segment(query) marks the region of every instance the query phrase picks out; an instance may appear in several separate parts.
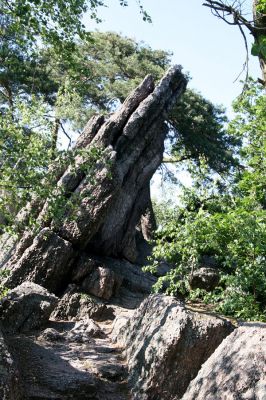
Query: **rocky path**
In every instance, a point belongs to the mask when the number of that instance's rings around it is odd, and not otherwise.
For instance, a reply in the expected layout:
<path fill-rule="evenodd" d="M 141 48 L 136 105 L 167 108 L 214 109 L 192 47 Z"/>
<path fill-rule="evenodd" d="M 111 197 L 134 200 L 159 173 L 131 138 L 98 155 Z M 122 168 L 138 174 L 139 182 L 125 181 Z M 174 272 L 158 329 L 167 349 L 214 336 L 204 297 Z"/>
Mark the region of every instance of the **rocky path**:
<path fill-rule="evenodd" d="M 112 320 L 107 320 L 96 323 L 92 320 L 83 320 L 78 322 L 60 321 L 52 321 L 41 331 L 37 331 L 30 335 L 17 335 L 9 338 L 9 345 L 12 353 L 16 355 L 17 367 L 19 371 L 20 381 L 25 400 L 87 400 L 126 400 L 131 399 L 127 383 L 127 367 L 120 348 L 111 341 Z M 116 307 L 116 312 L 119 312 L 119 307 Z"/>

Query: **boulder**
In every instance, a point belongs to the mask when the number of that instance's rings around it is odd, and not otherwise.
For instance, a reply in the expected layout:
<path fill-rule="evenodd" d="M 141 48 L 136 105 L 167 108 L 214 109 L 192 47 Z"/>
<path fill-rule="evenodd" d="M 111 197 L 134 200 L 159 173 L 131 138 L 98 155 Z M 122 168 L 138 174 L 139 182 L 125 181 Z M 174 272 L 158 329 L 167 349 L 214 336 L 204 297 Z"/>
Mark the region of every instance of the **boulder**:
<path fill-rule="evenodd" d="M 83 290 L 87 293 L 103 299 L 108 300 L 114 295 L 116 294 L 122 282 L 122 278 L 116 276 L 114 272 L 107 268 L 97 267 L 93 272 L 84 279 L 81 286 Z"/>
<path fill-rule="evenodd" d="M 102 330 L 96 322 L 95 322 L 91 319 L 88 318 L 81 321 L 76 322 L 74 327 L 68 332 L 65 332 L 62 336 L 64 340 L 71 342 L 85 343 L 90 342 L 92 338 L 104 338 L 105 336 L 104 332 Z"/>
<path fill-rule="evenodd" d="M 88 295 L 78 290 L 77 285 L 70 285 L 66 292 L 60 300 L 58 304 L 52 314 L 50 319 L 59 320 L 77 321 L 86 318 L 92 318 L 96 320 L 99 320 L 110 317 L 108 318 L 113 319 L 112 312 L 101 300 Z"/>
<path fill-rule="evenodd" d="M 151 295 L 143 302 L 130 319 L 127 319 L 124 325 L 120 327 L 120 331 L 115 330 L 115 340 L 125 348 L 125 353 L 128 361 L 129 375 L 129 382 L 132 388 L 134 398 L 140 400 L 165 400 L 180 399 L 190 382 L 197 374 L 201 366 L 205 362 L 226 336 L 232 332 L 233 326 L 228 320 L 212 315 L 189 311 L 181 302 L 172 297 L 161 295 Z"/>
<path fill-rule="evenodd" d="M 62 334 L 55 329 L 53 328 L 46 328 L 45 330 L 41 332 L 42 333 L 38 336 L 38 340 L 40 341 L 43 341 L 54 342 L 63 340 Z"/>
<path fill-rule="evenodd" d="M 229 336 L 224 340 L 202 367 L 197 376 L 190 384 L 182 400 L 233 400 L 237 399 L 250 400 L 266 400 L 266 324 L 260 323 L 247 323 L 237 329 Z"/>
<path fill-rule="evenodd" d="M 156 283 L 156 278 L 151 274 L 143 271 L 141 266 L 137 264 L 133 264 L 125 260 L 111 257 L 103 257 L 90 254 L 83 252 L 75 263 L 72 273 L 72 280 L 76 285 L 80 285 L 81 289 L 85 292 L 106 300 L 112 299 L 112 303 L 132 309 L 138 307 L 145 297 L 151 293 L 152 287 Z"/>
<path fill-rule="evenodd" d="M 2 283 L 9 288 L 13 288 L 19 285 L 26 280 L 36 283 L 43 286 L 48 290 L 54 293 L 58 293 L 63 288 L 71 267 L 71 259 L 73 255 L 73 249 L 71 243 L 63 239 L 48 228 L 43 228 L 34 239 L 30 240 L 31 238 L 27 236 L 27 241 L 25 240 L 27 248 L 23 248 L 23 253 L 18 246 L 17 253 L 5 264 L 5 268 L 10 269 L 10 276 Z"/>
<path fill-rule="evenodd" d="M 219 272 L 217 269 L 213 268 L 202 267 L 195 271 L 194 272 L 190 279 L 190 285 L 191 289 L 203 289 L 207 291 L 212 291 L 219 283 L 220 277 Z"/>
<path fill-rule="evenodd" d="M 21 398 L 19 393 L 18 382 L 18 377 L 17 372 L 15 368 L 13 359 L 8 349 L 3 336 L 0 331 L 0 396 L 1 400 L 20 400 Z"/>
<path fill-rule="evenodd" d="M 1 326 L 4 333 L 12 333 L 29 331 L 38 328 L 46 322 L 47 322 L 58 301 L 57 297 L 50 293 L 42 287 L 32 282 L 25 282 L 9 292 L 7 296 L 1 300 L 0 305 Z"/>
<path fill-rule="evenodd" d="M 74 326 L 70 329 L 66 329 L 65 331 L 61 332 L 54 328 L 47 328 L 43 331 L 41 333 L 38 337 L 38 341 L 55 342 L 65 341 L 71 343 L 75 342 L 78 343 L 88 343 L 92 342 L 92 338 L 104 338 L 105 334 L 96 322 L 89 318 L 87 318 L 80 321 L 77 321 Z"/>

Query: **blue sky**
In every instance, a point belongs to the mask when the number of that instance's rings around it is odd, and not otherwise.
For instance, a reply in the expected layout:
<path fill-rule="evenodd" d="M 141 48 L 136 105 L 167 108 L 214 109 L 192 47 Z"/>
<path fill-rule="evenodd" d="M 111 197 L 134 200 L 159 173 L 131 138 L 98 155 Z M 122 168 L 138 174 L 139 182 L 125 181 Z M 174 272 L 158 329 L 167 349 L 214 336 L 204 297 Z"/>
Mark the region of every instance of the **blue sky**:
<path fill-rule="evenodd" d="M 237 27 L 228 25 L 214 17 L 208 8 L 202 6 L 202 0 L 141 0 L 142 4 L 152 17 L 152 24 L 142 21 L 136 0 L 129 0 L 129 6 L 124 8 L 119 5 L 119 0 L 108 0 L 109 7 L 99 9 L 99 15 L 104 21 L 98 25 L 87 17 L 85 23 L 88 29 L 97 29 L 101 31 L 114 31 L 133 38 L 139 41 L 143 41 L 153 48 L 159 48 L 173 52 L 173 63 L 182 64 L 185 71 L 189 71 L 192 78 L 190 85 L 216 104 L 223 104 L 228 110 L 229 115 L 231 115 L 230 105 L 233 100 L 241 91 L 241 83 L 232 83 L 240 72 L 245 60 L 245 49 L 243 40 Z M 257 58 L 250 55 L 250 73 L 255 77 L 261 76 Z M 252 9 L 251 0 L 246 0 L 245 5 L 247 13 Z M 252 39 L 247 32 L 248 41 Z"/>

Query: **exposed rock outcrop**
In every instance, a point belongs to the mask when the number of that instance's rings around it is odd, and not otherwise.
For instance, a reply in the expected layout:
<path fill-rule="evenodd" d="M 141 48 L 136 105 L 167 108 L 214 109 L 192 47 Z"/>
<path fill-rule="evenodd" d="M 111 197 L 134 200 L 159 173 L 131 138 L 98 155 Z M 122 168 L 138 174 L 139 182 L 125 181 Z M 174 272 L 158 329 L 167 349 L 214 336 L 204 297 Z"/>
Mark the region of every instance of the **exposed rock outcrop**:
<path fill-rule="evenodd" d="M 57 304 L 58 299 L 56 297 L 40 286 L 31 282 L 25 282 L 9 292 L 7 296 L 1 300 L 0 306 L 1 324 L 2 331 L 5 333 L 26 332 L 39 327 L 49 320 L 50 315 Z"/>
<path fill-rule="evenodd" d="M 16 370 L 13 358 L 10 353 L 4 340 L 2 333 L 0 331 L 0 396 L 1 400 L 22 400 L 19 389 L 18 382 L 18 374 Z"/>
<path fill-rule="evenodd" d="M 226 338 L 211 356 L 202 367 L 196 378 L 190 383 L 189 388 L 181 400 L 233 400 L 237 399 L 254 400 L 262 400 L 266 399 L 266 324 L 260 323 L 247 323 L 234 331 L 231 335 Z"/>
<path fill-rule="evenodd" d="M 81 290 L 88 293 L 107 300 L 112 297 L 112 300 L 116 299 L 120 304 L 124 304 L 129 308 L 136 308 L 144 298 L 146 296 L 151 292 L 152 287 L 156 281 L 156 279 L 152 274 L 143 272 L 141 265 L 133 264 L 125 260 L 117 259 L 109 257 L 102 257 L 83 254 L 73 269 L 72 276 L 72 281 L 76 284 L 80 286 Z M 125 304 L 126 300 L 124 297 L 128 297 L 127 305 Z"/>
<path fill-rule="evenodd" d="M 52 319 L 57 320 L 78 321 L 88 317 L 97 320 L 105 319 L 110 317 L 111 313 L 105 304 L 101 300 L 91 296 L 85 294 L 78 290 L 77 285 L 71 285 L 67 290 L 58 303 L 56 307 L 51 316 Z"/>
<path fill-rule="evenodd" d="M 178 65 L 169 70 L 155 88 L 152 76 L 147 76 L 134 92 L 129 95 L 120 109 L 106 121 L 101 117 L 93 117 L 78 140 L 77 147 L 84 150 L 83 155 L 78 154 L 66 169 L 57 174 L 53 197 L 62 196 L 65 201 L 64 219 L 60 222 L 48 214 L 50 206 L 49 200 L 36 207 L 36 220 L 43 229 L 38 235 L 27 233 L 15 244 L 11 242 L 9 251 L 4 254 L 0 263 L 10 270 L 10 276 L 4 283 L 11 289 L 27 279 L 42 285 L 57 295 L 64 287 L 73 262 L 77 262 L 81 250 L 123 258 L 134 262 L 137 256 L 136 239 L 136 227 L 150 205 L 149 183 L 154 173 L 162 161 L 165 139 L 168 129 L 165 123 L 165 117 L 174 102 L 183 94 L 187 82 Z M 98 161 L 88 168 L 90 150 L 96 148 L 102 151 Z M 75 207 L 67 208 L 68 200 L 79 198 Z M 105 272 L 98 270 L 98 275 L 102 275 L 99 281 L 104 280 Z M 109 297 L 110 292 L 102 294 L 105 298 Z"/>
<path fill-rule="evenodd" d="M 116 341 L 124 347 L 128 362 L 129 374 L 129 380 L 135 400 L 163 400 L 180 399 L 190 382 L 197 374 L 201 366 L 218 346 L 226 336 L 232 332 L 233 326 L 229 321 L 215 316 L 188 311 L 181 302 L 171 297 L 160 295 L 152 295 L 145 300 L 132 316 L 121 326 L 119 319 L 115 322 L 119 325 L 119 330 L 114 326 L 113 336 Z"/>
<path fill-rule="evenodd" d="M 130 94 L 120 109 L 107 120 L 100 116 L 92 117 L 75 145 L 83 151 L 61 167 L 51 166 L 54 187 L 53 198 L 60 196 L 62 220 L 51 213 L 51 199 L 35 199 L 17 215 L 17 223 L 24 227 L 30 215 L 37 220 L 38 233 L 25 229 L 18 240 L 3 234 L 0 264 L 11 273 L 2 283 L 12 289 L 0 305 L 1 323 L 6 342 L 0 334 L 0 397 L 4 400 L 165 400 L 200 400 L 246 399 L 265 400 L 265 325 L 250 325 L 239 328 L 223 341 L 235 327 L 227 320 L 208 313 L 191 311 L 175 298 L 162 295 L 149 295 L 157 278 L 141 270 L 141 264 L 145 264 L 152 247 L 143 239 L 151 239 L 154 221 L 150 198 L 149 181 L 162 160 L 165 138 L 168 128 L 164 122 L 166 114 L 185 89 L 186 80 L 179 67 L 172 67 L 155 88 L 152 76 L 147 76 L 135 91 Z M 209 289 L 217 284 L 218 274 L 215 261 L 207 256 L 201 260 L 199 271 L 194 273 L 191 286 Z M 174 266 L 161 262 L 156 275 L 162 276 Z M 90 155 L 97 148 L 99 159 L 91 166 Z"/>
<path fill-rule="evenodd" d="M 12 335 L 8 340 L 10 350 L 15 357 L 17 366 L 19 370 L 21 398 L 8 398 L 4 400 L 128 400 L 130 395 L 127 385 L 127 368 L 121 357 L 121 350 L 110 342 L 108 335 L 108 326 L 99 326 L 88 320 L 75 323 L 63 321 L 57 322 L 50 322 L 44 330 L 26 335 Z"/>
<path fill-rule="evenodd" d="M 43 228 L 34 239 L 28 235 L 24 235 L 17 248 L 17 254 L 14 255 L 14 264 L 7 263 L 6 268 L 11 268 L 10 275 L 6 280 L 4 284 L 9 288 L 13 288 L 27 280 L 31 281 L 43 286 L 50 291 L 54 293 L 58 293 L 66 283 L 66 279 L 69 273 L 71 266 L 71 259 L 73 255 L 73 249 L 71 243 L 61 238 L 55 233 L 47 228 Z"/>

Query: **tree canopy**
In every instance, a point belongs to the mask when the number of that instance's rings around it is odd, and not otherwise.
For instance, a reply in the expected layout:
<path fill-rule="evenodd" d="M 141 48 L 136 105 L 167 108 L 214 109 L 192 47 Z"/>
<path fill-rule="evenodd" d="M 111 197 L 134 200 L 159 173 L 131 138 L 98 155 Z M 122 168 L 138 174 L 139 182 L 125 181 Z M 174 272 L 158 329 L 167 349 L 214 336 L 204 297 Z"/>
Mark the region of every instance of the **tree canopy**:
<path fill-rule="evenodd" d="M 266 154 L 266 120 L 265 115 L 266 101 L 262 88 L 250 80 L 246 92 L 234 103 L 236 118 L 230 123 L 229 131 L 242 139 L 241 159 L 243 164 L 242 170 L 235 172 L 234 177 L 227 185 L 209 183 L 204 179 L 204 165 L 202 170 L 203 175 L 194 182 L 193 187 L 183 191 L 182 204 L 167 211 L 167 217 L 163 216 L 165 205 L 159 206 L 160 228 L 157 234 L 156 245 L 154 251 L 154 266 L 147 268 L 152 271 L 156 270 L 158 260 L 166 260 L 174 267 L 167 276 L 160 278 L 156 286 L 156 290 L 165 290 L 171 294 L 181 294 L 193 300 L 200 299 L 208 303 L 214 304 L 217 310 L 225 314 L 240 318 L 254 320 L 265 320 L 266 299 L 265 295 L 266 281 L 266 203 L 265 166 Z M 202 266 L 206 257 L 211 258 L 214 265 L 219 266 L 221 273 L 220 285 L 210 292 L 202 289 L 192 290 L 190 286 L 191 279 L 196 270 Z"/>

